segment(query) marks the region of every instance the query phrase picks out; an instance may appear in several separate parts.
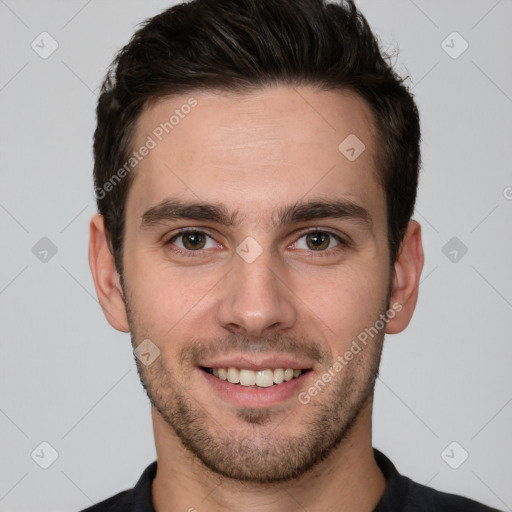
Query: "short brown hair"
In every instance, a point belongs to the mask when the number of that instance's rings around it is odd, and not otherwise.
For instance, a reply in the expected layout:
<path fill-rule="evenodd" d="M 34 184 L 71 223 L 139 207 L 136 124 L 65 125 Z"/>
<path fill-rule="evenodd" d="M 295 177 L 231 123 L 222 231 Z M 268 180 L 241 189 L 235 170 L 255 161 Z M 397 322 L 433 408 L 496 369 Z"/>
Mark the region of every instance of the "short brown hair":
<path fill-rule="evenodd" d="M 97 107 L 97 125 L 94 136 L 94 181 L 99 212 L 104 216 L 107 232 L 118 271 L 123 276 L 122 253 L 124 233 L 126 197 L 133 178 L 132 174 L 113 182 L 116 173 L 130 157 L 132 136 L 139 116 L 143 108 L 157 99 L 167 96 L 211 89 L 234 91 L 254 90 L 270 84 L 313 85 L 325 90 L 348 90 L 359 94 L 370 106 L 374 115 L 378 135 L 380 181 L 386 194 L 388 233 L 391 263 L 395 261 L 405 230 L 414 210 L 420 162 L 420 129 L 418 112 L 412 95 L 381 53 L 377 41 L 366 20 L 351 0 L 338 4 L 328 3 L 323 0 L 192 0 L 172 7 L 145 22 L 116 56 L 103 83 Z"/>

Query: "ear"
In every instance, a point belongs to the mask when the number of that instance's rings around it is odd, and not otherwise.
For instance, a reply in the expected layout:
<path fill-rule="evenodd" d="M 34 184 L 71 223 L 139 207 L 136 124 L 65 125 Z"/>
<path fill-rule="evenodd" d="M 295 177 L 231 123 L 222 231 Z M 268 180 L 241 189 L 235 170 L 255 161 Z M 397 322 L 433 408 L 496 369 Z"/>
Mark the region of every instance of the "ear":
<path fill-rule="evenodd" d="M 104 223 L 103 215 L 97 214 L 90 220 L 89 263 L 92 274 L 97 294 L 100 304 L 107 319 L 111 326 L 122 332 L 129 332 L 129 324 L 123 299 L 123 292 L 120 283 L 120 276 L 116 269 L 114 257 L 110 250 Z"/>
<path fill-rule="evenodd" d="M 386 333 L 391 334 L 395 334 L 405 330 L 411 319 L 417 302 L 419 282 L 424 262 L 424 256 L 421 238 L 421 227 L 419 223 L 415 221 L 410 221 L 400 248 L 399 254 L 394 265 L 393 281 L 390 301 L 390 305 L 397 303 L 401 306 L 401 310 L 397 308 L 397 314 L 387 322 Z"/>

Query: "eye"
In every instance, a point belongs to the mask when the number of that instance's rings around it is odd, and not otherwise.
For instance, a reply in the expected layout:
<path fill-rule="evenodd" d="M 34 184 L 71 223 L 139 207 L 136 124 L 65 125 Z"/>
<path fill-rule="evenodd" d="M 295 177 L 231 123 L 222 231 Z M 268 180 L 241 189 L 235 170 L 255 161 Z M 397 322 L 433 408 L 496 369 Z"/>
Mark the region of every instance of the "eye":
<path fill-rule="evenodd" d="M 179 250 L 173 249 L 177 252 L 189 252 L 200 251 L 204 249 L 216 248 L 216 243 L 211 236 L 202 231 L 196 230 L 182 230 L 171 237 L 166 243 L 166 245 L 175 245 Z"/>
<path fill-rule="evenodd" d="M 209 235 L 203 231 L 195 229 L 182 229 L 171 237 L 165 243 L 173 252 L 183 256 L 206 255 L 205 249 L 215 249 L 219 244 Z M 329 231 L 315 229 L 302 234 L 290 248 L 295 249 L 304 249 L 310 252 L 316 252 L 320 256 L 328 256 L 335 252 L 342 249 L 348 245 L 340 236 Z"/>
<path fill-rule="evenodd" d="M 302 234 L 295 243 L 293 248 L 310 250 L 314 252 L 329 252 L 333 249 L 340 248 L 344 245 L 344 243 L 340 236 L 337 235 L 328 231 L 315 230 Z"/>

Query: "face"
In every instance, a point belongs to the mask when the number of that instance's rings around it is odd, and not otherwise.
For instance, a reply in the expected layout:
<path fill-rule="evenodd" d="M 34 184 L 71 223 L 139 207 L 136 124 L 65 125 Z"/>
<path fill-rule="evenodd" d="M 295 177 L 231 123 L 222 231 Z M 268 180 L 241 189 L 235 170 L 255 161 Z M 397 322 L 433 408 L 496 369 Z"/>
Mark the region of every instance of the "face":
<path fill-rule="evenodd" d="M 143 111 L 132 144 L 137 149 L 151 138 L 157 143 L 137 166 L 127 201 L 124 254 L 124 298 L 134 348 L 148 338 L 160 354 L 148 366 L 136 358 L 140 378 L 154 407 L 165 423 L 169 434 L 178 437 L 209 469 L 231 478 L 263 482 L 281 481 L 298 476 L 326 457 L 344 438 L 363 407 L 370 400 L 379 362 L 392 274 L 388 253 L 385 195 L 377 180 L 377 150 L 370 108 L 353 94 L 282 86 L 243 95 L 207 92 L 168 98 Z M 169 132 L 157 138 L 154 131 L 178 109 L 182 115 Z M 337 147 L 352 133 L 355 152 L 341 152 Z M 355 339 L 360 349 L 347 360 Z M 197 103 L 192 109 L 183 108 L 192 96 Z M 361 333 L 374 333 L 363 346 Z"/>

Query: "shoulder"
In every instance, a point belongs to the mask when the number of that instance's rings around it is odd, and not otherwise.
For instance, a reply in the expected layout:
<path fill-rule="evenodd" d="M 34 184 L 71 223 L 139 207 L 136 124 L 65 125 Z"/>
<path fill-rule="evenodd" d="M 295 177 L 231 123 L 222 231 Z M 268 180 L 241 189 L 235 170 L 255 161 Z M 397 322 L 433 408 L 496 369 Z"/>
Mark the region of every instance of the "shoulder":
<path fill-rule="evenodd" d="M 399 473 L 391 461 L 382 453 L 374 449 L 375 460 L 386 479 L 386 489 L 377 507 L 373 512 L 499 512 L 498 510 L 461 496 L 440 491 L 418 483 Z"/>
<path fill-rule="evenodd" d="M 79 512 L 155 512 L 152 503 L 152 492 L 151 494 L 152 483 L 157 471 L 157 461 L 155 461 L 146 468 L 133 488 L 125 490 L 114 495 Z"/>
<path fill-rule="evenodd" d="M 406 510 L 412 512 L 418 510 L 418 504 L 430 504 L 425 510 L 439 512 L 498 512 L 497 509 L 489 507 L 483 504 L 462 496 L 444 492 L 419 484 L 405 477 L 409 482 L 408 487 L 409 491 L 407 499 L 407 505 Z"/>
<path fill-rule="evenodd" d="M 132 490 L 125 490 L 107 499 L 92 506 L 82 510 L 81 512 L 113 512 L 118 504 L 132 492 Z"/>

